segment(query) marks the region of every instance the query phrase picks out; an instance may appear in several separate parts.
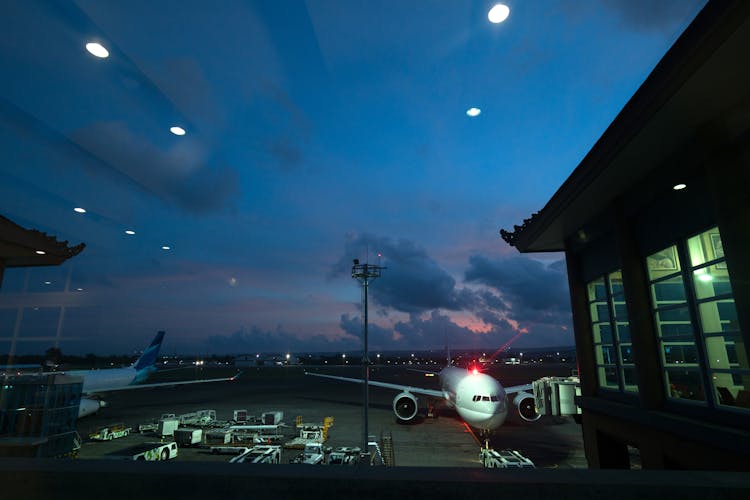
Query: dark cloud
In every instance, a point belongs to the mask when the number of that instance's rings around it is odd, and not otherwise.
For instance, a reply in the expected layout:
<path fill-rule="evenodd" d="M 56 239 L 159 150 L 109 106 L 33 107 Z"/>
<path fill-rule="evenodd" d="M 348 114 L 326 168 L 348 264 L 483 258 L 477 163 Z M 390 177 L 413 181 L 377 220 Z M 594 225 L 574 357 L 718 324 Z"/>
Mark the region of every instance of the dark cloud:
<path fill-rule="evenodd" d="M 211 335 L 206 342 L 208 352 L 233 354 L 259 352 L 282 352 L 287 351 L 294 352 L 304 342 L 304 350 L 308 352 L 326 352 L 359 349 L 361 345 L 358 337 L 349 337 L 333 340 L 321 334 L 301 339 L 297 336 L 285 331 L 280 327 L 273 331 L 264 330 L 256 325 L 249 329 L 243 328 L 229 335 Z"/>
<path fill-rule="evenodd" d="M 659 31 L 670 35 L 680 25 L 690 20 L 698 9 L 697 7 L 705 4 L 705 0 L 608 0 L 605 4 L 619 16 L 627 27 L 637 31 Z"/>
<path fill-rule="evenodd" d="M 473 291 L 465 289 L 457 289 L 455 280 L 430 257 L 424 249 L 405 239 L 394 241 L 389 238 L 365 234 L 347 238 L 344 254 L 332 268 L 331 277 L 350 272 L 353 258 L 358 258 L 364 261 L 369 249 L 370 256 L 375 256 L 379 253 L 383 255 L 381 262 L 387 267 L 381 278 L 373 282 L 369 289 L 371 295 L 378 305 L 409 313 L 429 311 L 435 309 L 460 310 L 471 306 L 475 299 Z M 376 257 L 369 263 L 376 263 L 380 260 Z"/>
<path fill-rule="evenodd" d="M 482 294 L 485 304 L 493 308 L 501 304 L 506 306 L 507 317 L 524 325 L 528 322 L 554 324 L 565 326 L 570 326 L 570 304 L 566 270 L 563 260 L 547 265 L 531 258 L 519 256 L 492 260 L 480 255 L 476 255 L 469 258 L 469 267 L 465 274 L 465 281 L 484 285 L 496 289 L 500 296 L 486 293 Z"/>
<path fill-rule="evenodd" d="M 378 348 L 382 349 L 387 348 L 392 349 L 397 348 L 394 339 L 394 333 L 392 329 L 386 328 L 372 322 L 368 322 L 368 345 L 374 348 Z M 357 338 L 360 347 L 362 340 L 362 319 L 358 316 L 351 316 L 347 314 L 342 314 L 340 321 L 340 327 L 343 331 L 351 336 Z"/>
<path fill-rule="evenodd" d="M 210 212 L 223 208 L 237 195 L 238 173 L 232 169 L 206 164 L 206 150 L 198 141 L 188 138 L 168 150 L 162 150 L 145 137 L 132 132 L 123 122 L 101 122 L 75 132 L 70 136 L 73 141 L 92 155 L 119 172 L 147 191 L 171 202 L 191 212 Z"/>
<path fill-rule="evenodd" d="M 442 346 L 465 347 L 496 347 L 508 341 L 516 332 L 511 324 L 498 316 L 493 317 L 490 331 L 477 332 L 467 327 L 461 326 L 452 321 L 450 317 L 437 311 L 432 311 L 428 316 L 422 317 L 415 315 L 410 315 L 408 321 L 399 322 L 394 326 L 399 338 L 399 344 L 405 348 L 416 347 L 429 347 L 438 348 Z"/>

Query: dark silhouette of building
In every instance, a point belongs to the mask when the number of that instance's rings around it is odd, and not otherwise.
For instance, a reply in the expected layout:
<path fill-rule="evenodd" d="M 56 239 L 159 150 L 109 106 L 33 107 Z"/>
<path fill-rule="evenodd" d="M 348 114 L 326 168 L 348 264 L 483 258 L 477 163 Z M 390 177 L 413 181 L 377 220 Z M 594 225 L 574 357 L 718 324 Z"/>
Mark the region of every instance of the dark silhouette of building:
<path fill-rule="evenodd" d="M 544 208 L 511 231 L 501 231 L 502 238 L 522 252 L 565 251 L 582 388 L 580 401 L 585 449 L 591 468 L 628 468 L 631 456 L 639 453 L 643 468 L 750 470 L 750 349 L 750 120 L 750 1 L 711 1 L 703 9 Z"/>

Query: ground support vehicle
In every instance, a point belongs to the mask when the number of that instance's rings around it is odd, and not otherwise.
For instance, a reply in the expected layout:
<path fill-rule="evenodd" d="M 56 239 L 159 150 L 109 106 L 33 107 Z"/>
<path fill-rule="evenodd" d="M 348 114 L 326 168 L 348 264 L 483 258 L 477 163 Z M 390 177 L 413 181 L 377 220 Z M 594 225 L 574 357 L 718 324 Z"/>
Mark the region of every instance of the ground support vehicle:
<path fill-rule="evenodd" d="M 156 431 L 157 435 L 164 437 L 167 436 L 173 436 L 175 430 L 179 428 L 180 422 L 178 418 L 169 417 L 171 418 L 163 418 L 158 422 L 158 426 Z"/>
<path fill-rule="evenodd" d="M 178 445 L 187 447 L 201 444 L 203 439 L 203 430 L 194 428 L 179 428 L 174 431 L 174 438 Z"/>
<path fill-rule="evenodd" d="M 276 445 L 259 445 L 252 448 L 241 454 L 230 459 L 230 463 L 241 463 L 264 464 L 279 464 L 281 456 L 281 447 Z"/>
<path fill-rule="evenodd" d="M 176 417 L 181 425 L 206 426 L 212 426 L 216 421 L 216 410 L 198 410 L 198 411 L 180 415 Z"/>
<path fill-rule="evenodd" d="M 315 465 L 318 464 L 325 464 L 327 454 L 331 452 L 331 447 L 324 447 L 322 443 L 318 442 L 319 443 L 308 443 L 305 445 L 303 453 L 290 460 L 290 463 L 299 464 Z"/>
<path fill-rule="evenodd" d="M 328 465 L 356 465 L 359 461 L 361 453 L 361 448 L 357 447 L 336 447 L 330 454 L 328 458 Z"/>
<path fill-rule="evenodd" d="M 499 451 L 489 448 L 483 448 L 480 452 L 480 460 L 485 468 L 535 468 L 534 463 L 517 451 L 508 449 Z"/>
<path fill-rule="evenodd" d="M 177 457 L 178 450 L 176 442 L 172 441 L 165 443 L 151 442 L 132 446 L 109 454 L 107 457 L 119 459 L 145 461 L 165 461 Z"/>
<path fill-rule="evenodd" d="M 128 436 L 132 430 L 130 427 L 126 427 L 121 423 L 120 423 L 109 426 L 100 428 L 89 435 L 89 439 L 97 441 L 108 441 L 114 439 Z"/>

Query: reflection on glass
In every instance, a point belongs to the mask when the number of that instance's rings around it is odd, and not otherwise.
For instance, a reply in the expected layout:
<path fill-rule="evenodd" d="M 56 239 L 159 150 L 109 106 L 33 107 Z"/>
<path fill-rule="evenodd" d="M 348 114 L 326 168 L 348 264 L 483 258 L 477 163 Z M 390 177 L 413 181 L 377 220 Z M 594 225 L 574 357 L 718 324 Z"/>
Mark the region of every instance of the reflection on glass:
<path fill-rule="evenodd" d="M 676 246 L 674 245 L 648 256 L 646 260 L 649 279 L 652 281 L 668 275 L 676 273 L 680 270 L 680 264 Z"/>
<path fill-rule="evenodd" d="M 681 343 L 664 343 L 663 346 L 664 361 L 665 365 L 686 364 L 697 365 L 698 359 L 697 346 L 692 343 L 685 342 Z"/>
<path fill-rule="evenodd" d="M 595 343 L 613 343 L 613 338 L 611 326 L 609 323 L 599 323 L 593 325 L 593 329 L 594 339 Z"/>
<path fill-rule="evenodd" d="M 616 323 L 616 327 L 618 339 L 621 342 L 630 342 L 631 340 L 629 324 L 627 323 Z"/>
<path fill-rule="evenodd" d="M 658 307 L 665 305 L 684 302 L 686 301 L 686 294 L 682 276 L 676 276 L 676 277 L 655 283 L 651 285 L 652 299 L 655 306 Z"/>
<path fill-rule="evenodd" d="M 606 288 L 603 279 L 598 279 L 588 284 L 588 301 L 601 301 L 606 300 Z"/>
<path fill-rule="evenodd" d="M 618 380 L 617 371 L 614 366 L 598 366 L 598 376 L 599 382 L 601 387 L 619 389 L 619 385 Z"/>
<path fill-rule="evenodd" d="M 721 300 L 699 303 L 699 312 L 702 330 L 704 334 L 738 331 L 738 320 L 735 306 L 733 298 Z"/>
<path fill-rule="evenodd" d="M 608 275 L 610 287 L 610 292 L 611 296 L 616 298 L 624 296 L 624 291 L 622 283 L 622 275 L 621 271 L 616 271 Z"/>
<path fill-rule="evenodd" d="M 657 326 L 657 330 L 660 337 L 665 338 L 683 337 L 692 335 L 693 329 L 688 308 L 686 307 L 679 307 L 670 309 L 658 311 L 656 312 Z"/>
<path fill-rule="evenodd" d="M 595 351 L 597 364 L 615 364 L 614 350 L 614 346 L 612 345 L 603 344 L 603 345 L 596 346 Z"/>
<path fill-rule="evenodd" d="M 699 370 L 692 370 L 668 368 L 665 371 L 669 398 L 701 401 L 705 401 L 705 393 Z"/>
<path fill-rule="evenodd" d="M 687 240 L 691 264 L 694 267 L 715 260 L 724 258 L 723 243 L 719 231 L 716 226 L 704 232 Z"/>
<path fill-rule="evenodd" d="M 634 366 L 624 366 L 622 372 L 623 370 L 623 377 L 625 385 L 625 389 L 628 391 L 637 391 L 637 372 Z"/>
<path fill-rule="evenodd" d="M 609 308 L 607 302 L 596 302 L 591 304 L 590 308 L 591 310 L 591 317 L 592 321 L 596 322 L 603 321 L 610 321 Z"/>

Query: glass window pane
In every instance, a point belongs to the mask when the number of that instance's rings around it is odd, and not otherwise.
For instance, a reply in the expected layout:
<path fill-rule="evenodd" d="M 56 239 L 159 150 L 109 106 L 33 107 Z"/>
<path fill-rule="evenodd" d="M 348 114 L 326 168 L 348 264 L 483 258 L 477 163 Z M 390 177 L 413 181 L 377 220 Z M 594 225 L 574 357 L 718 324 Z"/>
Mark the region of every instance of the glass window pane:
<path fill-rule="evenodd" d="M 707 262 L 724 257 L 723 246 L 721 238 L 717 226 L 687 240 L 691 264 L 694 267 Z"/>
<path fill-rule="evenodd" d="M 622 283 L 622 276 L 621 271 L 618 270 L 608 275 L 610 286 L 610 294 L 614 297 L 620 297 L 624 296 L 624 291 Z"/>
<path fill-rule="evenodd" d="M 592 322 L 610 321 L 609 307 L 606 302 L 596 302 L 591 304 L 590 308 L 591 312 L 591 318 Z"/>
<path fill-rule="evenodd" d="M 634 366 L 624 366 L 622 370 L 623 375 L 623 379 L 626 391 L 631 392 L 638 392 L 637 379 L 637 372 Z"/>
<path fill-rule="evenodd" d="M 604 280 L 605 279 L 601 278 L 600 279 L 593 281 L 588 284 L 588 301 L 601 301 L 606 299 L 606 290 Z"/>
<path fill-rule="evenodd" d="M 614 306 L 615 317 L 618 322 L 628 322 L 628 317 L 626 304 L 623 302 L 621 303 L 615 303 Z"/>
<path fill-rule="evenodd" d="M 724 299 L 726 300 L 712 301 L 699 304 L 699 311 L 702 330 L 704 334 L 738 331 L 739 328 L 736 309 L 733 299 Z"/>
<path fill-rule="evenodd" d="M 593 325 L 594 342 L 597 343 L 605 343 L 605 344 L 613 342 L 613 336 L 611 326 L 609 323 L 599 323 Z"/>
<path fill-rule="evenodd" d="M 666 343 L 663 345 L 664 365 L 687 364 L 696 365 L 698 362 L 698 358 L 697 347 L 691 343 Z"/>
<path fill-rule="evenodd" d="M 697 299 L 711 298 L 718 295 L 731 294 L 732 291 L 727 270 L 719 267 L 725 263 L 721 263 L 698 269 L 693 272 L 693 281 Z"/>
<path fill-rule="evenodd" d="M 649 279 L 652 281 L 674 273 L 680 270 L 680 264 L 676 247 L 674 245 L 648 256 L 646 260 Z"/>
<path fill-rule="evenodd" d="M 700 374 L 697 370 L 682 369 L 674 368 L 667 368 L 665 372 L 669 398 L 675 398 L 701 401 L 705 401 L 705 396 L 704 389 Z"/>
<path fill-rule="evenodd" d="M 616 326 L 618 340 L 622 342 L 629 342 L 631 341 L 629 325 L 628 323 L 617 323 Z"/>
<path fill-rule="evenodd" d="M 598 379 L 600 387 L 615 389 L 619 389 L 619 384 L 616 367 L 612 366 L 597 366 Z"/>
<path fill-rule="evenodd" d="M 632 350 L 632 346 L 629 344 L 624 344 L 620 346 L 621 363 L 626 364 L 633 364 L 634 362 Z"/>
<path fill-rule="evenodd" d="M 667 280 L 652 284 L 651 286 L 652 292 L 652 299 L 655 307 L 659 307 L 666 304 L 671 304 L 685 302 L 686 298 L 685 289 L 682 276 L 677 276 Z"/>
<path fill-rule="evenodd" d="M 689 311 L 687 307 L 680 307 L 656 312 L 657 329 L 659 334 L 662 338 L 684 337 L 692 335 L 693 329 L 690 319 Z"/>
<path fill-rule="evenodd" d="M 750 375 L 728 374 L 718 374 L 714 373 L 712 378 L 714 382 L 716 401 L 723 406 L 729 406 L 750 411 Z"/>
<path fill-rule="evenodd" d="M 615 353 L 614 346 L 605 344 L 601 345 L 595 346 L 596 363 L 599 364 L 615 364 Z"/>
<path fill-rule="evenodd" d="M 710 367 L 714 369 L 750 370 L 750 366 L 748 366 L 748 357 L 746 353 L 744 343 L 741 335 L 728 335 L 726 336 L 716 336 L 705 339 L 708 362 Z"/>

